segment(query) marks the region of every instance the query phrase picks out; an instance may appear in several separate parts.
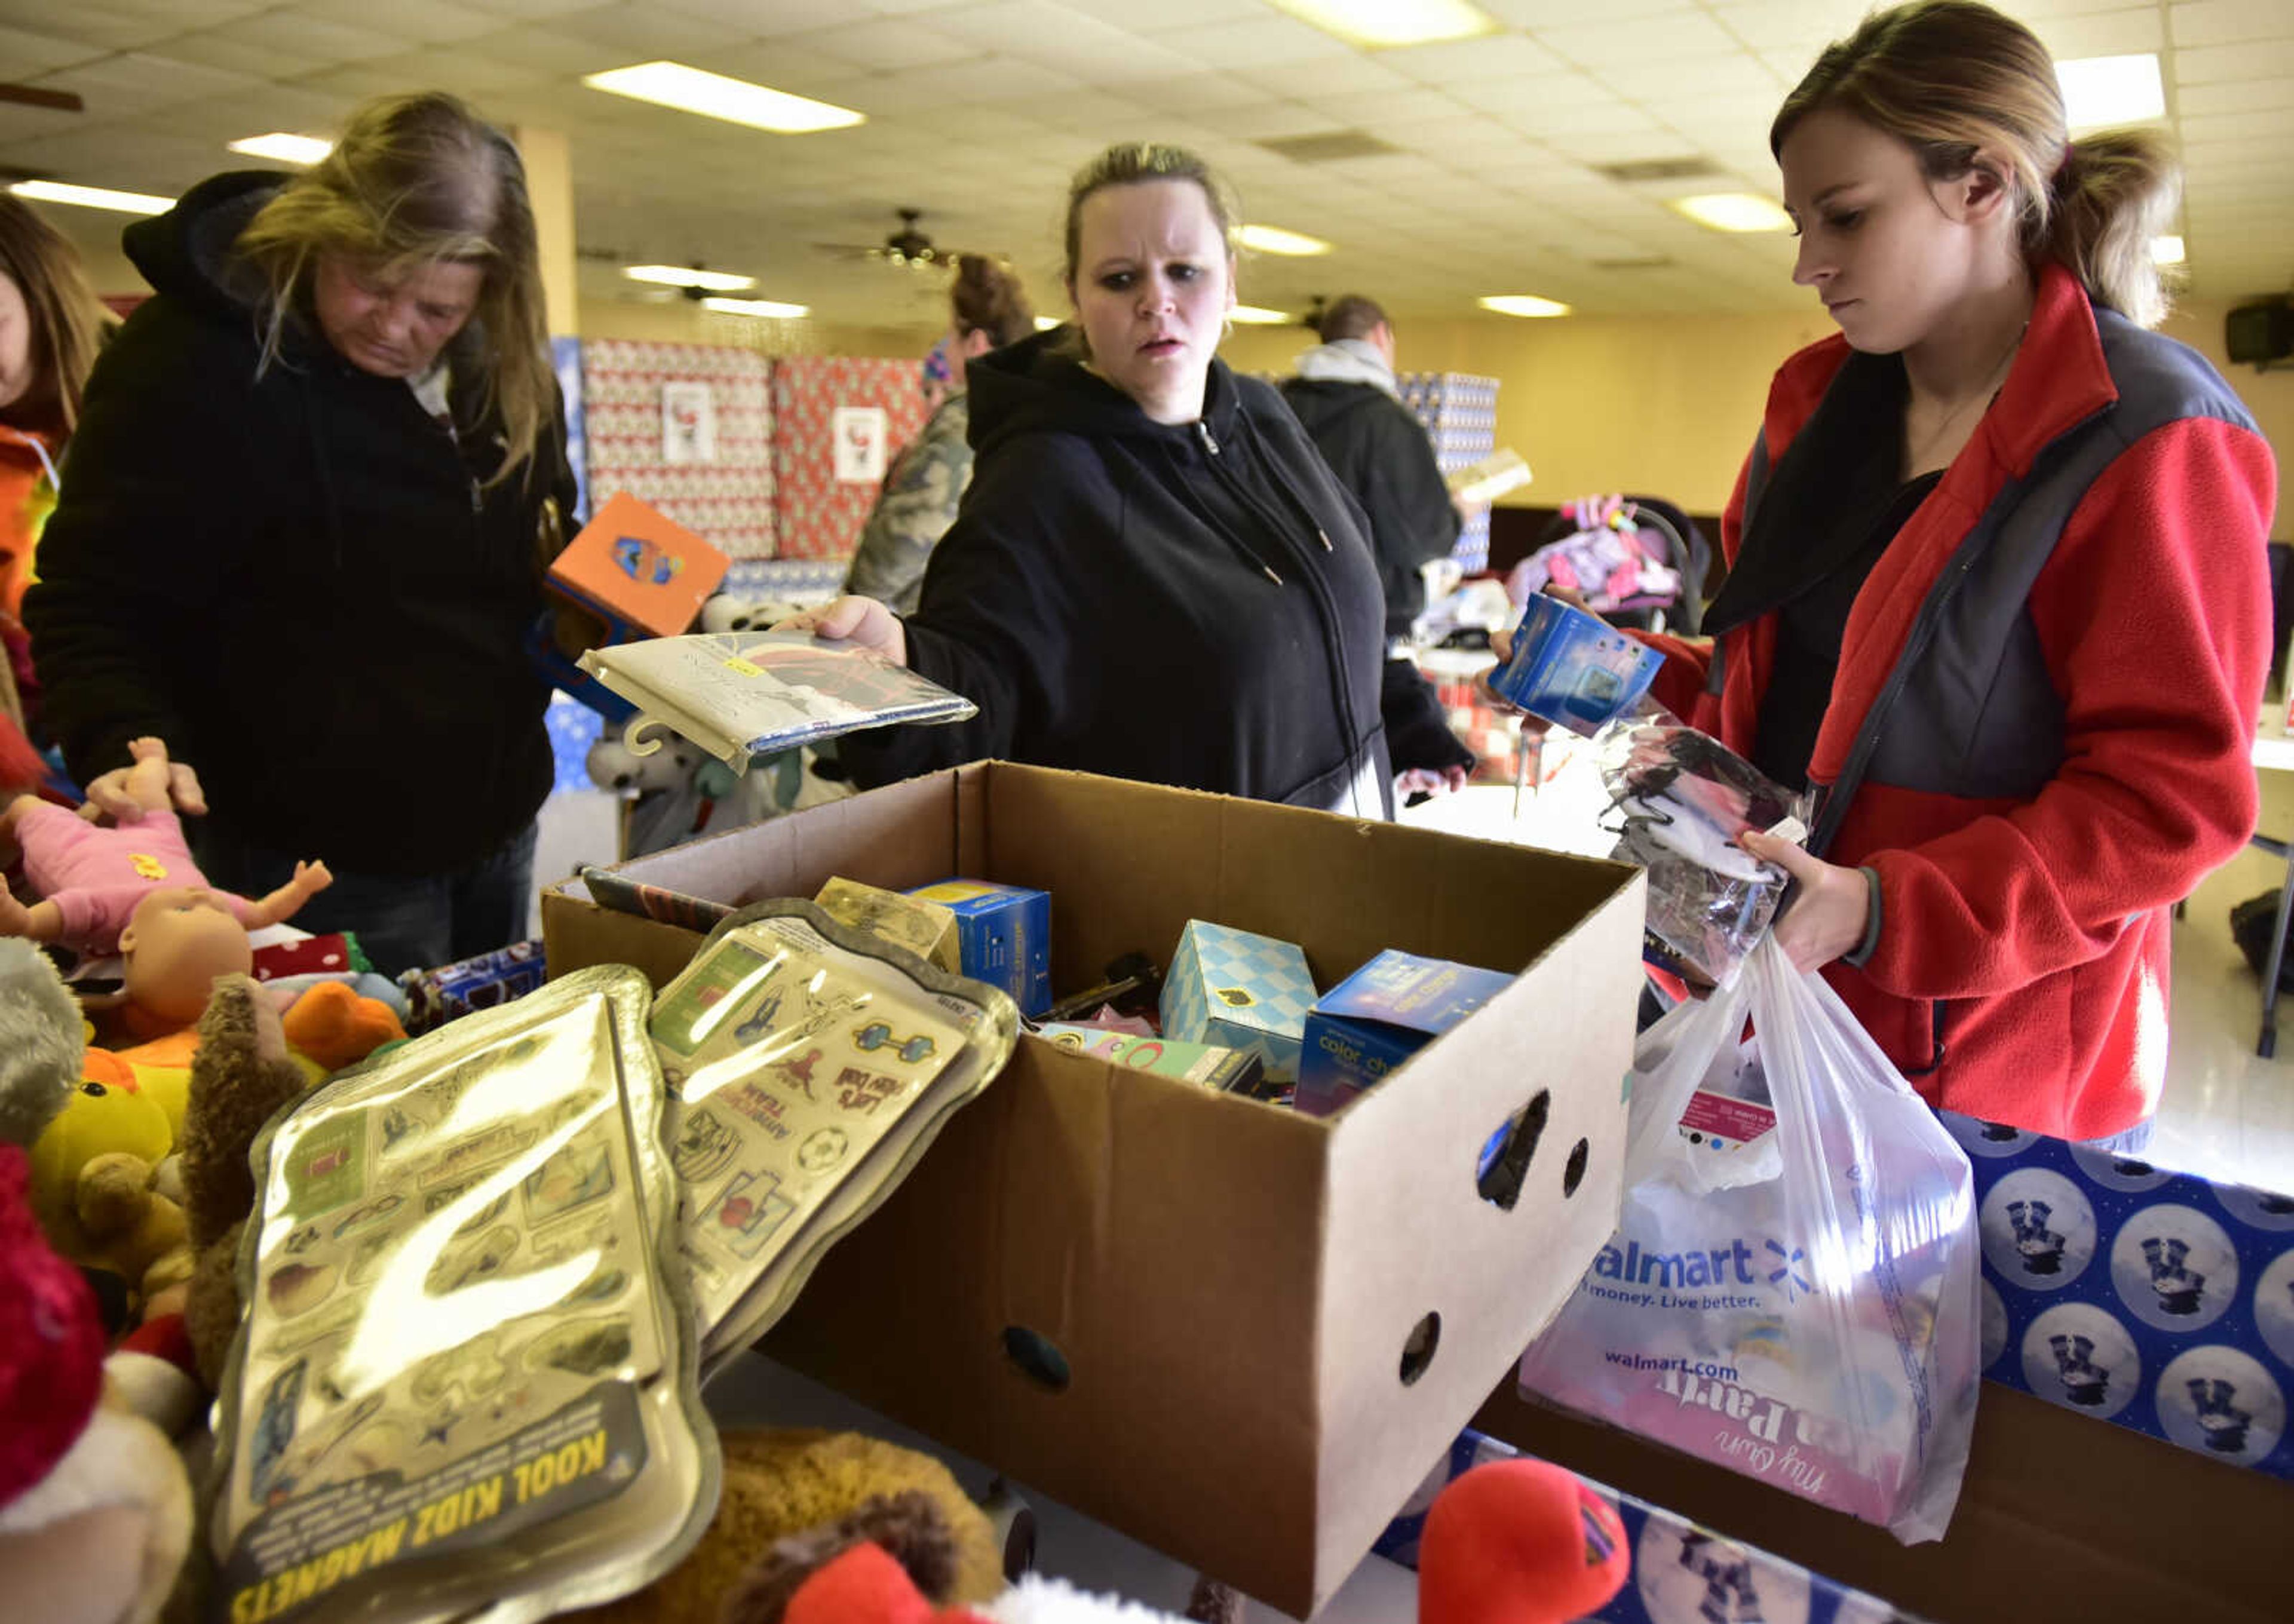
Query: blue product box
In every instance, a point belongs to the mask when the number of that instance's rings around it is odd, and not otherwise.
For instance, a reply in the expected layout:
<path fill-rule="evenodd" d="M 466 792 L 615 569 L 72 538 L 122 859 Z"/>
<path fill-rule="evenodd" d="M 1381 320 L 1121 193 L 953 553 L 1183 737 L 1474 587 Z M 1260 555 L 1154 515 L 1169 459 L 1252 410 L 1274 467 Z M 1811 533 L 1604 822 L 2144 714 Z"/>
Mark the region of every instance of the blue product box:
<path fill-rule="evenodd" d="M 1307 1016 L 1296 1108 L 1309 1115 L 1330 1116 L 1379 1082 L 1436 1037 L 1468 1017 L 1510 984 L 1512 978 L 1498 972 L 1387 949 L 1318 1001 Z"/>
<path fill-rule="evenodd" d="M 1297 1076 L 1307 1012 L 1317 993 L 1302 950 L 1291 943 L 1192 919 L 1184 926 L 1159 998 L 1163 1037 L 1244 1051 L 1257 1055 L 1270 1082 L 1288 1083 Z"/>
<path fill-rule="evenodd" d="M 1023 1015 L 1032 1018 L 1044 1013 L 1053 1004 L 1049 957 L 1051 915 L 1048 892 L 970 879 L 953 879 L 910 889 L 907 895 L 947 905 L 956 915 L 963 973 L 1007 991 Z"/>
<path fill-rule="evenodd" d="M 1592 615 L 1547 594 L 1532 597 L 1514 634 L 1513 657 L 1490 678 L 1492 687 L 1515 705 L 1547 721 L 1590 738 L 1613 719 L 1628 713 L 1647 691 L 1663 661 L 1663 655 Z"/>

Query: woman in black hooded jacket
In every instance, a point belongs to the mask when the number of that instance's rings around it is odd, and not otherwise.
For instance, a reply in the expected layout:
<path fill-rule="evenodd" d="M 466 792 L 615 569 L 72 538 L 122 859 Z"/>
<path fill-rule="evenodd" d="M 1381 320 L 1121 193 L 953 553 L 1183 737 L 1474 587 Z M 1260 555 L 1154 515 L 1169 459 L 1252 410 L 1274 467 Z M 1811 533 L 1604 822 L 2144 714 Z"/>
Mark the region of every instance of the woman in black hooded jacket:
<path fill-rule="evenodd" d="M 873 600 L 849 597 L 797 622 L 870 645 L 977 702 L 980 715 L 958 727 L 897 728 L 847 736 L 840 752 L 862 784 L 879 784 L 972 759 L 996 757 L 1379 817 L 1392 815 L 1392 783 L 1380 716 L 1384 598 L 1362 516 L 1272 387 L 1235 375 L 1214 355 L 1234 293 L 1230 214 L 1202 160 L 1173 147 L 1113 147 L 1084 170 L 1070 191 L 1067 282 L 1078 321 L 986 356 L 969 368 L 975 474 L 956 524 L 933 553 L 918 611 L 903 621 Z"/>

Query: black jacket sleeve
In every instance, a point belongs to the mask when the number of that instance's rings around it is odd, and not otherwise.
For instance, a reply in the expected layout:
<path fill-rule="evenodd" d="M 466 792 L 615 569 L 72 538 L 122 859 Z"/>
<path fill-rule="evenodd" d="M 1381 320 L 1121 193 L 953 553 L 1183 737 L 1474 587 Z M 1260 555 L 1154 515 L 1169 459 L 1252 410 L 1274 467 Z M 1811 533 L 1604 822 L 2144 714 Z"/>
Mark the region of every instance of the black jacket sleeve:
<path fill-rule="evenodd" d="M 1068 694 L 1059 675 L 1070 666 L 1075 645 L 1090 635 L 1058 565 L 1057 538 L 1102 535 L 1118 518 L 1085 516 L 1054 494 L 1074 484 L 1034 458 L 1007 455 L 980 463 L 956 520 L 930 555 L 917 612 L 904 620 L 909 669 L 974 702 L 979 714 L 962 724 L 888 727 L 849 735 L 838 742 L 839 757 L 865 788 L 978 759 L 1013 757 Z"/>
<path fill-rule="evenodd" d="M 185 733 L 169 694 L 232 575 L 237 504 L 260 500 L 260 471 L 248 451 L 247 411 L 238 409 L 249 386 L 251 347 L 156 299 L 107 346 L 94 370 L 61 474 L 62 494 L 41 540 L 38 581 L 27 595 L 24 616 L 44 695 L 42 718 L 79 783 L 128 762 L 127 740 L 151 734 L 182 752 Z"/>
<path fill-rule="evenodd" d="M 1389 659 L 1384 665 L 1381 686 L 1381 708 L 1392 768 L 1396 775 L 1418 768 L 1440 771 L 1454 766 L 1472 770 L 1478 759 L 1451 729 L 1446 713 L 1433 686 L 1411 660 Z"/>

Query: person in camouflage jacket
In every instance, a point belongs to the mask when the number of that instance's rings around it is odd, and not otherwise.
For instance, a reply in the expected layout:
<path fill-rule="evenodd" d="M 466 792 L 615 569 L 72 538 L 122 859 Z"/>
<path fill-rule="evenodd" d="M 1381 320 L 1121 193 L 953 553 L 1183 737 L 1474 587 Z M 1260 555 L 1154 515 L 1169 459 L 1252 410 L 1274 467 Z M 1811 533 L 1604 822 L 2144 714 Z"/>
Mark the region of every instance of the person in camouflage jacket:
<path fill-rule="evenodd" d="M 842 590 L 879 599 L 903 615 L 916 610 L 931 551 L 953 523 L 972 475 L 973 456 L 968 439 L 969 412 L 963 383 L 965 362 L 1027 336 L 1034 330 L 1032 311 L 1015 272 L 996 261 L 969 254 L 961 257 L 951 295 L 952 329 L 945 348 L 952 369 L 952 391 L 936 408 L 917 437 L 896 456 L 856 548 Z"/>

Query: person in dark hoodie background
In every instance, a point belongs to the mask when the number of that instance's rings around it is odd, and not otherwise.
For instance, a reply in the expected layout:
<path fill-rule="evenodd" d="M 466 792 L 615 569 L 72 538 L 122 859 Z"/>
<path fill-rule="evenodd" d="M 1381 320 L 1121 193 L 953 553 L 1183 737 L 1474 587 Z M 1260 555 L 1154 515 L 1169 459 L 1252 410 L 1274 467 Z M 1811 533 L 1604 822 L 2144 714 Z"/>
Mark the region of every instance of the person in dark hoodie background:
<path fill-rule="evenodd" d="M 956 521 L 931 556 L 918 610 L 904 621 L 874 599 L 850 596 L 789 622 L 866 644 L 976 702 L 980 713 L 965 724 L 854 734 L 839 743 L 842 758 L 865 786 L 988 756 L 1368 816 L 1391 816 L 1393 788 L 1379 711 L 1385 606 L 1361 516 L 1270 386 L 1236 377 L 1215 354 L 1235 292 L 1231 209 L 1207 165 L 1182 149 L 1145 143 L 1111 147 L 1075 177 L 1067 216 L 1065 279 L 1077 321 L 980 358 L 967 368 L 975 471 Z"/>
<path fill-rule="evenodd" d="M 1315 328 L 1321 345 L 1299 356 L 1297 375 L 1281 385 L 1282 394 L 1341 483 L 1363 508 L 1386 599 L 1388 652 L 1383 683 L 1389 751 L 1402 790 L 1436 792 L 1462 788 L 1476 758 L 1451 731 L 1438 699 L 1405 650 L 1414 623 L 1426 606 L 1421 565 L 1449 556 L 1457 540 L 1464 516 L 1451 497 L 1426 430 L 1401 402 L 1395 370 L 1395 337 L 1383 308 L 1364 296 L 1346 294 L 1330 304 Z"/>
<path fill-rule="evenodd" d="M 535 815 L 553 776 L 542 718 L 549 691 L 521 645 L 541 609 L 541 572 L 573 499 L 543 313 L 534 225 L 516 149 L 452 97 L 422 93 L 376 100 L 355 113 L 330 155 L 303 174 L 228 173 L 195 186 L 168 214 L 129 226 L 123 245 L 157 294 L 137 309 L 96 365 L 25 613 L 51 730 L 96 806 L 122 815 L 128 740 L 149 734 L 167 743 L 199 863 L 216 885 L 264 895 L 302 858 L 325 858 L 337 881 L 297 922 L 313 930 L 354 930 L 379 970 L 437 965 L 525 936 Z"/>

